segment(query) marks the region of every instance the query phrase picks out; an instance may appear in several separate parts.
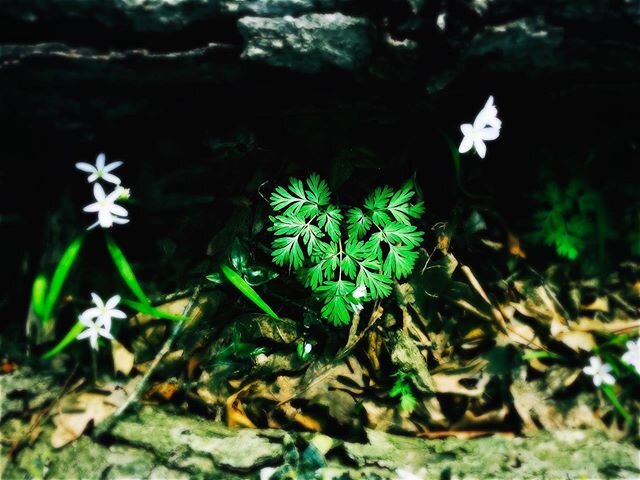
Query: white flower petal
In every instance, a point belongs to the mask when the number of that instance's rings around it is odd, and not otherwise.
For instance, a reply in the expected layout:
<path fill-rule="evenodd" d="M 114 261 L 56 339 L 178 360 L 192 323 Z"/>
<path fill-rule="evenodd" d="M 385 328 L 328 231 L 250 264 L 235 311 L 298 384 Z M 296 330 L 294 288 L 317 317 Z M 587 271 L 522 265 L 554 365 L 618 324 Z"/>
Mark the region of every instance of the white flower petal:
<path fill-rule="evenodd" d="M 85 212 L 98 212 L 100 209 L 100 207 L 98 203 L 94 203 L 84 207 L 83 210 Z"/>
<path fill-rule="evenodd" d="M 588 366 L 583 368 L 583 372 L 588 375 L 592 376 L 596 374 L 597 370 L 597 369 L 592 366 Z"/>
<path fill-rule="evenodd" d="M 92 165 L 88 163 L 84 162 L 80 162 L 75 164 L 75 167 L 80 170 L 89 173 L 96 173 L 97 169 Z"/>
<path fill-rule="evenodd" d="M 105 163 L 105 154 L 103 153 L 99 153 L 96 159 L 96 167 L 98 171 L 102 171 L 104 167 Z"/>
<path fill-rule="evenodd" d="M 89 321 L 100 316 L 102 311 L 98 308 L 97 307 L 93 307 L 86 310 L 82 313 L 80 317 L 83 319 L 88 319 Z"/>
<path fill-rule="evenodd" d="M 99 223 L 102 228 L 109 228 L 112 226 L 113 222 L 113 218 L 111 214 L 108 210 L 102 210 L 98 211 L 98 219 Z"/>
<path fill-rule="evenodd" d="M 471 136 L 472 138 L 474 130 L 472 125 L 470 124 L 462 124 L 460 127 L 460 129 L 464 136 L 467 137 Z"/>
<path fill-rule="evenodd" d="M 103 301 L 100 296 L 95 293 L 96 292 L 91 292 L 92 301 L 96 306 L 100 310 L 104 309 L 105 306 Z"/>
<path fill-rule="evenodd" d="M 600 386 L 602 382 L 602 377 L 601 379 L 600 375 L 594 375 L 593 380 L 594 385 L 597 387 L 599 387 Z"/>
<path fill-rule="evenodd" d="M 128 318 L 127 317 L 127 315 L 122 311 L 117 309 L 114 309 L 110 310 L 110 313 L 113 318 L 124 319 Z"/>
<path fill-rule="evenodd" d="M 112 219 L 113 223 L 118 224 L 125 224 L 129 223 L 130 220 L 125 218 L 122 218 L 115 216 Z"/>
<path fill-rule="evenodd" d="M 118 185 L 121 183 L 121 180 L 116 176 L 112 174 L 108 173 L 103 173 L 102 177 L 104 181 L 112 183 Z"/>
<path fill-rule="evenodd" d="M 480 130 L 476 133 L 478 137 L 479 138 L 485 141 L 489 141 L 497 139 L 500 133 L 500 130 L 496 128 L 488 127 L 489 128 L 484 128 Z"/>
<path fill-rule="evenodd" d="M 93 190 L 94 196 L 97 202 L 100 202 L 106 199 L 106 197 L 105 192 L 103 188 L 99 183 L 95 183 L 94 185 L 94 189 Z"/>
<path fill-rule="evenodd" d="M 88 329 L 85 330 L 84 330 L 78 335 L 77 335 L 76 339 L 81 340 L 86 338 L 92 335 L 92 330 Z"/>
<path fill-rule="evenodd" d="M 121 206 L 115 204 L 111 204 L 108 209 L 111 214 L 121 217 L 125 217 L 129 215 L 126 209 Z"/>
<path fill-rule="evenodd" d="M 112 324 L 112 320 L 110 315 L 108 314 L 101 314 L 97 319 L 97 324 L 99 328 L 103 328 L 109 330 L 111 329 Z"/>
<path fill-rule="evenodd" d="M 469 151 L 472 148 L 473 144 L 473 140 L 471 136 L 465 136 L 462 141 L 459 147 L 459 153 L 465 153 Z"/>
<path fill-rule="evenodd" d="M 99 335 L 103 337 L 108 339 L 113 340 L 114 338 L 112 335 L 108 330 L 104 329 L 99 329 L 101 330 L 98 330 Z"/>
<path fill-rule="evenodd" d="M 105 166 L 104 167 L 102 170 L 103 173 L 107 173 L 117 168 L 123 164 L 123 162 L 121 161 L 114 161 Z"/>
<path fill-rule="evenodd" d="M 119 295 L 115 295 L 111 297 L 105 302 L 105 308 L 108 309 L 112 309 L 120 303 L 121 298 Z"/>
<path fill-rule="evenodd" d="M 482 140 L 478 138 L 476 138 L 474 142 L 474 147 L 476 151 L 481 158 L 485 158 L 486 152 L 486 146 Z"/>
<path fill-rule="evenodd" d="M 90 183 L 95 182 L 99 177 L 98 173 L 93 173 L 87 178 L 87 182 Z"/>
<path fill-rule="evenodd" d="M 615 378 L 609 373 L 604 373 L 602 376 L 602 381 L 606 384 L 612 385 L 615 384 Z"/>
<path fill-rule="evenodd" d="M 97 335 L 93 335 L 89 337 L 89 338 L 91 346 L 94 350 L 98 350 L 98 337 Z"/>

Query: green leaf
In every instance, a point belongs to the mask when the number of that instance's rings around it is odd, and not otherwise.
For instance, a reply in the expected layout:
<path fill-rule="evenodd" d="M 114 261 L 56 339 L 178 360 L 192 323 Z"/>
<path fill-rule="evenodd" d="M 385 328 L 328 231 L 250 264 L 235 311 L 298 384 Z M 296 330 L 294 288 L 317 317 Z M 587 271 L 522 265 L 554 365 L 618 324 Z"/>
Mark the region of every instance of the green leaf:
<path fill-rule="evenodd" d="M 33 311 L 40 319 L 42 319 L 46 308 L 46 297 L 48 282 L 47 277 L 43 274 L 38 274 L 35 279 L 32 286 L 32 290 L 31 303 Z"/>
<path fill-rule="evenodd" d="M 275 319 L 279 319 L 279 317 L 249 284 L 236 272 L 227 266 L 223 264 L 220 267 L 222 272 L 229 281 L 246 297 L 266 313 Z"/>
<path fill-rule="evenodd" d="M 340 211 L 340 209 L 330 204 L 326 209 L 320 212 L 317 218 L 318 226 L 323 229 L 333 241 L 338 241 L 341 236 L 340 226 L 343 219 L 344 218 Z"/>
<path fill-rule="evenodd" d="M 177 315 L 165 312 L 149 304 L 142 303 L 127 299 L 123 299 L 122 302 L 125 305 L 141 313 L 149 315 L 155 318 L 165 319 L 178 322 L 183 321 L 188 319 L 188 317 L 181 315 Z"/>
<path fill-rule="evenodd" d="M 60 294 L 65 281 L 71 269 L 77 258 L 85 238 L 85 234 L 81 234 L 72 241 L 63 254 L 59 262 L 53 275 L 41 316 L 42 323 L 45 324 L 49 321 Z"/>
<path fill-rule="evenodd" d="M 307 184 L 309 188 L 307 191 L 307 195 L 309 200 L 314 203 L 321 207 L 329 204 L 330 198 L 330 191 L 328 185 L 326 181 L 320 179 L 319 175 L 314 173 L 307 180 Z"/>
<path fill-rule="evenodd" d="M 389 245 L 389 252 L 383 264 L 383 271 L 386 275 L 393 276 L 400 279 L 409 275 L 413 269 L 418 256 L 418 252 L 412 250 L 411 247 L 404 245 Z"/>
<path fill-rule="evenodd" d="M 393 222 L 386 225 L 383 229 L 383 234 L 385 241 L 391 244 L 396 244 L 401 243 L 412 246 L 419 246 L 422 242 L 423 232 L 417 230 L 417 227 L 409 224 L 404 224 L 400 222 Z"/>
<path fill-rule="evenodd" d="M 414 205 L 409 202 L 415 194 L 413 181 L 409 181 L 399 190 L 394 194 L 390 200 L 387 208 L 397 222 L 403 223 L 409 225 L 412 218 L 418 218 L 425 212 L 424 205 L 421 201 Z"/>
<path fill-rule="evenodd" d="M 364 237 L 373 224 L 371 220 L 360 208 L 352 208 L 347 214 L 347 231 L 350 238 L 360 239 Z"/>
<path fill-rule="evenodd" d="M 137 299 L 143 304 L 150 305 L 149 301 L 138 281 L 131 266 L 127 260 L 123 252 L 113 239 L 110 234 L 106 233 L 106 240 L 107 248 L 118 271 L 125 283 Z"/>
<path fill-rule="evenodd" d="M 76 340 L 76 337 L 85 329 L 84 325 L 79 322 L 77 322 L 57 345 L 42 356 L 43 359 L 49 359 L 57 355 L 62 351 L 69 345 Z"/>
<path fill-rule="evenodd" d="M 282 266 L 288 263 L 294 270 L 302 267 L 304 259 L 304 255 L 298 240 L 298 236 L 286 237 L 276 238 L 272 243 L 272 257 L 275 264 Z"/>
<path fill-rule="evenodd" d="M 373 223 L 379 226 L 383 226 L 390 222 L 391 222 L 391 217 L 387 212 L 387 208 L 389 201 L 393 195 L 393 191 L 390 187 L 386 186 L 381 188 L 379 187 L 366 199 L 364 203 L 365 208 L 369 210 Z"/>
<path fill-rule="evenodd" d="M 350 301 L 351 293 L 356 288 L 353 282 L 342 280 L 336 281 L 327 281 L 317 290 L 324 299 L 324 305 L 320 313 L 336 326 L 341 325 L 346 325 L 350 323 L 351 319 L 350 310 L 351 312 Z"/>
<path fill-rule="evenodd" d="M 364 283 L 367 288 L 369 293 L 373 299 L 378 299 L 387 297 L 391 294 L 393 281 L 390 276 L 372 271 L 361 264 L 358 274 L 356 283 L 359 285 Z"/>
<path fill-rule="evenodd" d="M 617 411 L 625 421 L 625 423 L 630 424 L 633 422 L 633 417 L 628 411 L 621 403 L 617 395 L 616 394 L 612 385 L 602 384 L 601 388 L 604 393 Z"/>

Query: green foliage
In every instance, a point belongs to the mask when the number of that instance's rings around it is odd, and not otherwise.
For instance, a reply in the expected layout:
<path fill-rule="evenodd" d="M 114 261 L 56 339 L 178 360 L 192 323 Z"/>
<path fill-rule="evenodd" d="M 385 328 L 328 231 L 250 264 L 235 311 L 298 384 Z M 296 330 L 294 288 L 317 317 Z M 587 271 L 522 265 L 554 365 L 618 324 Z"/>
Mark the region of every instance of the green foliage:
<path fill-rule="evenodd" d="M 32 290 L 31 303 L 33 311 L 38 317 L 42 319 L 45 312 L 46 306 L 46 297 L 48 285 L 47 277 L 43 274 L 39 274 L 34 281 L 32 286 Z"/>
<path fill-rule="evenodd" d="M 322 316 L 337 326 L 350 323 L 351 315 L 363 301 L 380 299 L 390 295 L 394 278 L 401 279 L 407 277 L 413 269 L 418 255 L 417 248 L 421 243 L 424 234 L 412 223 L 424 213 L 423 202 L 416 202 L 413 182 L 408 182 L 396 191 L 387 186 L 378 188 L 365 199 L 363 208 L 352 208 L 345 212 L 331 202 L 331 193 L 327 183 L 314 173 L 304 182 L 293 177 L 287 187 L 277 187 L 269 199 L 275 215 L 270 217 L 272 225 L 269 229 L 275 235 L 272 245 L 273 263 L 301 272 L 304 281 L 323 301 Z M 352 294 L 361 284 L 367 287 L 367 297 L 355 299 Z"/>
<path fill-rule="evenodd" d="M 415 395 L 413 393 L 411 385 L 411 374 L 399 370 L 395 375 L 396 379 L 389 393 L 390 398 L 394 398 L 399 397 L 400 407 L 403 411 L 410 413 L 415 409 L 417 402 Z"/>
<path fill-rule="evenodd" d="M 534 242 L 555 247 L 557 254 L 570 260 L 575 260 L 595 245 L 596 250 L 592 252 L 601 257 L 604 253 L 604 245 L 607 235 L 607 216 L 601 196 L 578 179 L 574 179 L 564 188 L 554 182 L 548 183 L 546 189 L 535 197 L 540 202 L 540 208 L 535 214 L 535 231 L 530 237 Z"/>
<path fill-rule="evenodd" d="M 151 305 L 147 297 L 137 279 L 130 264 L 126 258 L 124 253 L 109 234 L 106 234 L 106 240 L 107 248 L 119 273 L 130 290 L 141 303 L 147 305 Z"/>
<path fill-rule="evenodd" d="M 233 285 L 247 298 L 266 313 L 275 319 L 279 319 L 279 317 L 259 295 L 237 272 L 226 265 L 222 264 L 220 267 L 221 272 L 232 285 Z"/>
<path fill-rule="evenodd" d="M 161 310 L 148 304 L 126 299 L 122 299 L 122 304 L 123 304 L 141 313 L 149 315 L 155 318 L 165 319 L 178 322 L 187 320 L 187 316 L 172 314 Z"/>
<path fill-rule="evenodd" d="M 38 305 L 34 308 L 34 312 L 41 311 L 40 317 L 43 324 L 45 324 L 49 321 L 62 290 L 63 285 L 69 274 L 71 269 L 77 258 L 86 236 L 83 234 L 75 238 L 67 248 L 63 254 L 55 270 L 43 304 L 41 303 L 42 299 L 41 295 L 44 295 L 43 287 L 46 291 L 46 277 L 43 284 L 42 279 L 36 281 L 39 285 L 34 284 L 34 293 L 36 298 L 31 297 Z"/>
<path fill-rule="evenodd" d="M 60 342 L 54 347 L 43 355 L 42 358 L 46 360 L 51 358 L 57 355 L 73 342 L 75 341 L 77 336 L 84 330 L 85 326 L 81 322 L 77 322 L 74 325 Z"/>

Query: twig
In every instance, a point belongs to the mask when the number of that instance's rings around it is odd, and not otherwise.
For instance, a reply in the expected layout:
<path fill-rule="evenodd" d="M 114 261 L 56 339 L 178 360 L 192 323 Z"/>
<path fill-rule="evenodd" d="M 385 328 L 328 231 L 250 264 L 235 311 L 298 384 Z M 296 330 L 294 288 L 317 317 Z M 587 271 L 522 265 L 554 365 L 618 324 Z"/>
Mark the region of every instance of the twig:
<path fill-rule="evenodd" d="M 508 330 L 505 320 L 501 312 L 492 303 L 486 293 L 477 279 L 469 267 L 465 265 L 461 265 L 461 269 L 466 276 L 469 281 L 471 285 L 481 297 L 487 304 L 490 308 L 492 314 L 498 325 L 503 332 L 507 334 Z"/>
<path fill-rule="evenodd" d="M 176 323 L 169 337 L 155 357 L 140 381 L 136 385 L 135 389 L 122 405 L 109 417 L 97 426 L 94 431 L 93 436 L 98 437 L 110 431 L 127 409 L 133 404 L 138 401 L 143 392 L 146 390 L 150 378 L 166 354 L 169 353 L 174 342 L 183 330 L 186 319 Z M 199 284 L 194 290 L 189 302 L 183 312 L 183 316 L 189 317 L 196 305 L 203 286 Z"/>

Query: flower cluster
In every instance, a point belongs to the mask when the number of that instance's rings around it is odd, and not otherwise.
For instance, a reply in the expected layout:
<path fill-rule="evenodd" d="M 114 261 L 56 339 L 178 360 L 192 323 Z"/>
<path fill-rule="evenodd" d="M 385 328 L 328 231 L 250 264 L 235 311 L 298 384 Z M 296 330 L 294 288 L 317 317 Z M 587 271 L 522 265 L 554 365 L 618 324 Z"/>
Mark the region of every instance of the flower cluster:
<path fill-rule="evenodd" d="M 79 317 L 80 323 L 86 327 L 77 337 L 77 339 L 89 339 L 92 348 L 98 350 L 98 338 L 101 337 L 112 340 L 113 338 L 110 332 L 112 324 L 112 319 L 122 319 L 126 318 L 126 314 L 122 311 L 115 308 L 119 303 L 121 298 L 118 294 L 110 298 L 105 302 L 95 293 L 91 293 L 93 303 L 95 306 L 84 311 Z"/>
<path fill-rule="evenodd" d="M 499 135 L 502 122 L 497 117 L 497 109 L 493 103 L 493 96 L 490 96 L 484 107 L 477 115 L 473 124 L 462 124 L 460 128 L 464 136 L 459 148 L 459 153 L 466 153 L 473 147 L 478 155 L 482 158 L 485 157 L 487 148 L 484 142 L 497 139 Z"/>
<path fill-rule="evenodd" d="M 593 382 L 596 387 L 598 387 L 603 384 L 610 385 L 615 384 L 615 378 L 612 374 L 613 369 L 610 364 L 605 363 L 598 357 L 595 356 L 590 358 L 590 365 L 582 369 L 584 373 L 593 377 Z M 628 341 L 626 344 L 627 350 L 621 357 L 622 361 L 628 365 L 634 368 L 637 373 L 640 374 L 640 337 L 635 341 Z"/>
<path fill-rule="evenodd" d="M 116 161 L 106 164 L 105 153 L 101 153 L 97 156 L 95 166 L 85 162 L 76 163 L 76 168 L 89 174 L 87 181 L 94 184 L 93 191 L 95 202 L 83 207 L 83 212 L 97 213 L 97 221 L 86 229 L 90 230 L 99 225 L 102 228 L 109 228 L 116 224 L 125 224 L 129 222 L 127 210 L 116 202 L 129 199 L 129 190 L 122 187 L 120 178 L 110 172 L 123 165 L 122 161 Z M 98 350 L 98 338 L 101 337 L 112 340 L 111 327 L 113 318 L 120 319 L 125 319 L 127 314 L 116 308 L 121 299 L 118 295 L 113 296 L 105 302 L 95 293 L 91 293 L 92 301 L 95 306 L 85 310 L 78 318 L 79 322 L 86 328 L 75 338 L 79 339 L 88 339 L 92 348 Z M 115 185 L 114 190 L 107 194 L 99 181 Z"/>
<path fill-rule="evenodd" d="M 105 155 L 101 153 L 97 156 L 95 166 L 84 162 L 77 163 L 75 166 L 80 170 L 91 174 L 86 180 L 90 183 L 95 182 L 93 192 L 96 202 L 84 207 L 83 211 L 98 214 L 98 221 L 88 227 L 88 231 L 98 225 L 103 228 L 109 228 L 116 224 L 125 224 L 129 222 L 127 210 L 121 206 L 116 204 L 117 201 L 127 199 L 130 191 L 120 186 L 121 182 L 119 178 L 110 172 L 121 166 L 123 162 L 119 161 L 112 162 L 105 165 Z M 111 193 L 107 194 L 102 186 L 98 183 L 98 179 L 115 185 L 114 189 Z"/>

